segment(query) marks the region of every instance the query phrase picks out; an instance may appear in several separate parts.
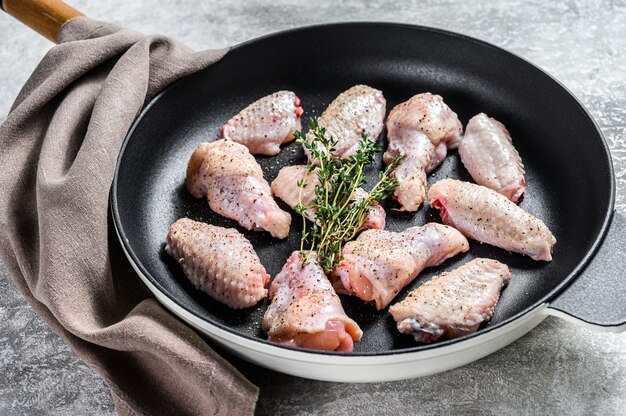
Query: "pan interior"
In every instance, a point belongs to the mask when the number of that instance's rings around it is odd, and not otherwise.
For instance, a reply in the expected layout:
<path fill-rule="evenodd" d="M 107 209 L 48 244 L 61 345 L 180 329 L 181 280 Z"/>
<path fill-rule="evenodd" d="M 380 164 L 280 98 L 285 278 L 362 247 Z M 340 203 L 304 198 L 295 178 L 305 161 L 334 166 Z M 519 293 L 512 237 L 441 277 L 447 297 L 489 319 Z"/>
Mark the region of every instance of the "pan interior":
<path fill-rule="evenodd" d="M 292 231 L 287 239 L 280 241 L 264 233 L 245 231 L 234 222 L 211 212 L 204 200 L 196 200 L 187 193 L 183 184 L 187 160 L 199 142 L 215 140 L 220 126 L 249 103 L 265 95 L 281 89 L 293 90 L 302 99 L 303 117 L 318 116 L 335 96 L 354 84 L 367 84 L 383 91 L 389 109 L 417 93 L 429 91 L 440 94 L 464 124 L 474 115 L 482 111 L 506 124 L 526 167 L 527 193 L 520 206 L 545 221 L 557 239 L 552 262 L 544 263 L 471 241 L 471 252 L 455 257 L 439 267 L 426 270 L 396 298 L 403 299 L 407 292 L 440 272 L 452 269 L 476 257 L 493 258 L 508 264 L 514 277 L 503 293 L 492 320 L 478 331 L 495 326 L 545 300 L 575 269 L 591 249 L 611 208 L 611 167 L 603 139 L 587 113 L 572 96 L 549 76 L 526 62 L 498 48 L 460 36 L 423 28 L 383 24 L 348 24 L 309 28 L 275 35 L 236 47 L 218 64 L 178 82 L 164 92 L 136 122 L 120 157 L 112 195 L 114 216 L 131 257 L 157 287 L 184 308 L 210 322 L 264 342 L 261 322 L 268 300 L 256 307 L 237 311 L 229 309 L 193 287 L 175 261 L 163 251 L 168 226 L 182 216 L 240 230 L 252 242 L 267 271 L 275 277 L 289 254 L 299 246 L 301 221 L 293 212 Z M 355 344 L 355 353 L 381 353 L 416 346 L 411 337 L 399 334 L 387 310 L 379 312 L 355 298 L 341 297 L 347 314 L 356 320 L 364 331 L 363 340 Z M 273 180 L 282 166 L 305 162 L 304 154 L 294 142 L 274 157 L 257 157 L 268 181 Z M 396 230 L 439 220 L 434 210 L 424 207 L 414 214 L 387 210 L 387 229 Z M 444 177 L 471 180 L 454 150 L 428 180 L 429 185 Z M 370 187 L 382 165 L 380 157 L 368 173 Z"/>

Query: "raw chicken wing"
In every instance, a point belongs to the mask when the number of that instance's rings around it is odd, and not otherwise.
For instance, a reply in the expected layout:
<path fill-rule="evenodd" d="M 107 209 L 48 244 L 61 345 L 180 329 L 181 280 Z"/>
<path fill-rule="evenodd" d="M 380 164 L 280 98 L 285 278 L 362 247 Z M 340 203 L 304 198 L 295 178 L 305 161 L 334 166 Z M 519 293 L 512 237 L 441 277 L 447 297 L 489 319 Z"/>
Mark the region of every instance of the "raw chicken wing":
<path fill-rule="evenodd" d="M 338 292 L 356 296 L 367 302 L 374 302 L 378 310 L 387 306 L 399 292 L 403 288 L 415 279 L 418 274 L 426 268 L 441 264 L 447 259 L 459 253 L 468 251 L 469 244 L 466 238 L 454 228 L 435 223 L 429 223 L 421 227 L 411 227 L 400 233 L 383 230 L 369 230 L 364 232 L 354 241 L 346 243 L 342 251 L 342 259 L 330 276 L 334 286 Z"/>
<path fill-rule="evenodd" d="M 428 195 L 431 206 L 438 208 L 443 222 L 456 228 L 469 238 L 511 251 L 527 255 L 536 260 L 552 261 L 552 248 L 557 241 L 546 225 L 539 219 L 533 216 L 499 193 L 483 186 L 451 179 L 444 179 L 434 184 L 431 188 Z"/>
<path fill-rule="evenodd" d="M 443 101 L 441 96 L 428 93 L 423 93 L 414 96 L 409 100 L 398 105 L 390 112 L 387 122 L 387 134 L 389 145 L 383 156 L 384 163 L 389 164 L 400 152 L 404 157 L 394 171 L 393 176 L 398 179 L 398 185 L 394 193 L 394 197 L 399 203 L 402 211 L 416 211 L 426 197 L 426 175 L 436 168 L 444 159 L 448 149 L 454 148 L 458 145 L 462 131 L 462 126 L 457 116 Z"/>
<path fill-rule="evenodd" d="M 365 85 L 356 85 L 340 94 L 327 108 L 318 120 L 319 126 L 326 128 L 326 138 L 334 137 L 337 141 L 334 154 L 338 156 L 347 157 L 356 153 L 359 141 L 365 132 L 372 141 L 376 141 L 382 130 L 386 107 L 386 102 L 381 91 Z M 307 134 L 307 140 L 312 140 L 312 133 Z M 308 149 L 304 148 L 306 155 L 311 159 Z"/>
<path fill-rule="evenodd" d="M 398 330 L 402 333 L 413 335 L 417 342 L 430 343 L 445 334 L 450 338 L 462 336 L 476 331 L 480 324 L 491 319 L 502 288 L 510 281 L 511 275 L 507 266 L 495 260 L 477 258 L 450 272 L 445 272 L 423 284 L 415 290 L 411 291 L 404 300 L 391 306 L 389 311 L 397 323 Z"/>
<path fill-rule="evenodd" d="M 275 155 L 279 153 L 281 144 L 293 140 L 295 131 L 301 129 L 301 123 L 300 118 L 303 112 L 300 106 L 300 100 L 292 91 L 279 91 L 255 101 L 227 122 L 222 128 L 222 138 L 245 145 L 252 154 Z"/>
<path fill-rule="evenodd" d="M 221 215 L 238 221 L 240 225 L 249 230 L 265 230 L 270 232 L 273 237 L 284 238 L 288 235 L 291 220 L 291 216 L 279 208 L 272 196 L 270 186 L 264 178 L 261 168 L 245 146 L 234 142 L 223 140 L 218 140 L 211 143 L 203 143 L 194 151 L 187 168 L 186 186 L 188 190 L 194 197 L 199 198 L 206 196 L 211 209 Z"/>
<path fill-rule="evenodd" d="M 524 166 L 520 157 L 512 142 L 509 133 L 503 124 L 481 112 L 472 118 L 467 125 L 464 137 L 459 147 L 459 154 L 464 165 L 476 183 L 485 186 L 498 192 L 514 202 L 518 202 L 523 197 L 525 190 Z"/>
<path fill-rule="evenodd" d="M 281 169 L 278 175 L 271 185 L 273 194 L 284 201 L 288 205 L 292 208 L 296 206 L 300 201 L 305 206 L 309 205 L 315 200 L 315 188 L 320 185 L 317 174 L 318 168 L 316 168 L 305 176 L 306 165 L 296 165 L 285 167 Z M 370 209 L 361 227 L 361 230 L 370 229 L 384 229 L 386 220 L 386 214 L 383 208 L 376 200 Z M 356 188 L 354 195 L 354 200 L 361 200 L 367 196 L 367 192 L 361 188 Z M 311 210 L 305 214 L 309 220 L 315 221 L 315 212 Z M 304 179 L 307 185 L 302 189 L 297 186 L 298 182 Z"/>
<path fill-rule="evenodd" d="M 272 283 L 270 289 L 271 303 L 264 316 L 263 329 L 268 333 L 270 341 L 287 345 L 313 349 L 349 352 L 353 350 L 353 341 L 361 340 L 362 332 L 358 325 L 345 314 L 339 298 L 336 294 L 318 262 L 315 253 L 308 265 L 303 265 L 303 253 L 296 251 L 291 256 Z"/>
<path fill-rule="evenodd" d="M 266 272 L 251 244 L 243 235 L 233 228 L 224 228 L 183 218 L 175 222 L 169 229 L 165 251 L 180 263 L 185 274 L 195 287 L 205 292 L 215 299 L 233 308 L 241 308 L 253 306 L 267 296 L 268 291 L 264 288 L 270 277 Z"/>

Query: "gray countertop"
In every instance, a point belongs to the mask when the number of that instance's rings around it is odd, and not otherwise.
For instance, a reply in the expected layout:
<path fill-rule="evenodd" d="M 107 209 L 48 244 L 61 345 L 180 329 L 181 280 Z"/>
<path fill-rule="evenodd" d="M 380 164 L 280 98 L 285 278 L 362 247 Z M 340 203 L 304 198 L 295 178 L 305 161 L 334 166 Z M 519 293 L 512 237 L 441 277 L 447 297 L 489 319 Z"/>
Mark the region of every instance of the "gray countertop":
<path fill-rule="evenodd" d="M 473 36 L 515 52 L 550 72 L 580 98 L 598 122 L 610 144 L 617 176 L 617 210 L 626 214 L 626 2 L 603 0 L 581 2 L 461 1 L 312 1 L 264 0 L 232 2 L 212 0 L 169 1 L 143 0 L 111 0 L 107 1 L 66 0 L 87 15 L 150 33 L 158 32 L 172 36 L 197 49 L 226 46 L 286 28 L 326 22 L 366 20 L 402 22 L 443 28 Z M 623 415 L 626 408 L 626 335 L 593 332 L 555 318 L 548 318 L 528 335 L 493 355 L 461 368 L 425 378 L 378 384 L 339 384 L 311 381 L 271 372 L 240 362 L 235 362 L 249 378 L 261 387 L 258 414 L 502 414 Z M 111 398 L 102 380 L 80 361 L 31 310 L 0 264 L 0 415 L 44 414 L 114 414 Z M 51 44 L 10 18 L 0 15 L 0 121 L 4 118 L 19 89 Z"/>

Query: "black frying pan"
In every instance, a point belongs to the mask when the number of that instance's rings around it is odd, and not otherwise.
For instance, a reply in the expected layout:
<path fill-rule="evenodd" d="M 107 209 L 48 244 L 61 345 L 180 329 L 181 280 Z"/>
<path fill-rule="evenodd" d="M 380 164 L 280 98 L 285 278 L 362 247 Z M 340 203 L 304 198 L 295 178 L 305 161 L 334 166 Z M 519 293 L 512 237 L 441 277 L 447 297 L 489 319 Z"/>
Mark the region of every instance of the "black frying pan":
<path fill-rule="evenodd" d="M 482 111 L 506 124 L 526 166 L 528 189 L 521 206 L 545 221 L 558 240 L 550 264 L 471 241 L 471 250 L 423 273 L 396 297 L 397 301 L 430 277 L 480 256 L 496 259 L 510 266 L 514 278 L 503 292 L 492 321 L 482 326 L 476 334 L 427 346 L 417 346 L 411 337 L 398 333 L 390 316 L 352 297 L 341 297 L 347 314 L 355 319 L 364 331 L 363 341 L 356 343 L 354 355 L 404 353 L 458 343 L 515 321 L 544 303 L 593 324 L 617 328 L 626 322 L 624 295 L 624 248 L 626 233 L 623 217 L 613 216 L 615 192 L 614 176 L 608 147 L 594 121 L 577 100 L 553 78 L 517 56 L 480 41 L 452 33 L 422 27 L 377 23 L 355 23 L 318 26 L 283 32 L 239 45 L 231 50 L 222 61 L 169 87 L 140 115 L 122 147 L 111 195 L 113 216 L 122 244 L 138 271 L 165 296 L 191 314 L 229 332 L 266 344 L 260 323 L 268 301 L 253 308 L 234 312 L 193 287 L 176 262 L 163 251 L 168 226 L 182 216 L 213 224 L 238 228 L 253 244 L 268 273 L 275 277 L 291 252 L 299 246 L 300 219 L 294 214 L 290 236 L 281 242 L 264 233 L 245 231 L 235 223 L 211 212 L 205 200 L 194 199 L 184 188 L 185 167 L 191 154 L 200 142 L 214 140 L 220 126 L 249 103 L 279 89 L 293 90 L 301 99 L 305 118 L 320 115 L 328 103 L 342 91 L 360 82 L 383 90 L 389 109 L 415 94 L 428 91 L 442 95 L 446 103 L 458 114 L 462 122 Z M 302 150 L 293 142 L 274 157 L 256 157 L 270 182 L 282 166 L 304 162 Z M 415 215 L 388 210 L 388 230 L 400 230 L 440 219 L 435 211 L 424 206 Z M 454 151 L 432 175 L 428 183 L 448 177 L 471 180 Z M 382 165 L 379 158 L 368 174 L 372 180 Z M 386 146 L 385 132 L 380 139 Z"/>

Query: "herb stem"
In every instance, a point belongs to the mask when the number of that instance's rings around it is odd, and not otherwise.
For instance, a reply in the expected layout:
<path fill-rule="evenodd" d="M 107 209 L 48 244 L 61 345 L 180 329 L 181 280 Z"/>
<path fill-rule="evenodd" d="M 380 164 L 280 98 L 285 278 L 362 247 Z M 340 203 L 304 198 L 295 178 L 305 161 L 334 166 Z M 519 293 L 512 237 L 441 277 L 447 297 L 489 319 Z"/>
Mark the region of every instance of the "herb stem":
<path fill-rule="evenodd" d="M 298 130 L 294 134 L 298 143 L 302 144 L 309 155 L 311 165 L 307 166 L 303 179 L 297 184 L 300 188 L 299 199 L 296 210 L 302 217 L 303 224 L 300 248 L 302 252 L 308 240 L 310 251 L 305 258 L 305 265 L 310 260 L 313 251 L 317 251 L 320 263 L 326 272 L 332 271 L 341 258 L 341 250 L 344 243 L 354 238 L 360 230 L 373 204 L 382 201 L 390 196 L 397 185 L 397 180 L 390 175 L 403 156 L 398 155 L 379 176 L 379 180 L 365 197 L 356 201 L 355 196 L 356 189 L 365 183 L 364 168 L 374 161 L 376 153 L 381 151 L 381 146 L 373 141 L 364 133 L 358 143 L 356 153 L 347 158 L 334 154 L 337 141 L 334 137 L 326 137 L 326 129 L 318 124 L 317 119 L 313 118 L 308 121 L 310 130 L 306 137 Z M 308 176 L 314 169 L 314 165 L 318 166 L 317 177 L 319 184 L 315 189 L 315 199 L 306 207 L 302 202 L 303 191 Z M 307 225 L 306 212 L 315 213 L 315 220 L 312 225 Z"/>

